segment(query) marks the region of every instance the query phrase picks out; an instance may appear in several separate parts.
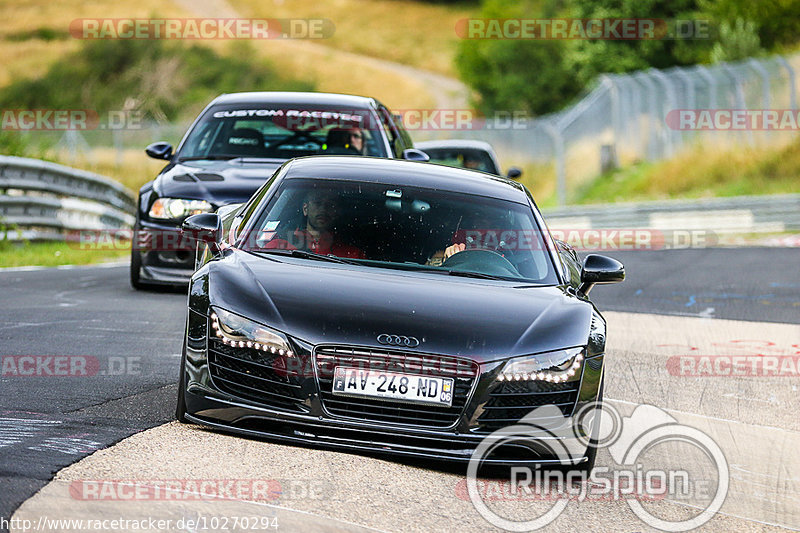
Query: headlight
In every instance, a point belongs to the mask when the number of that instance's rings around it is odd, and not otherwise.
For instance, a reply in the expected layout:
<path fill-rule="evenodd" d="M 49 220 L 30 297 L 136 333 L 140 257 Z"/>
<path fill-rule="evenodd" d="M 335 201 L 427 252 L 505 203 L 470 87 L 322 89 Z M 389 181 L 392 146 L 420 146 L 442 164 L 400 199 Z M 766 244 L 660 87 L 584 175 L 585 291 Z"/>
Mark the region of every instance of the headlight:
<path fill-rule="evenodd" d="M 158 198 L 151 207 L 149 213 L 150 217 L 156 219 L 181 219 L 191 215 L 207 212 L 211 212 L 213 208 L 211 204 L 204 200 L 179 199 L 175 198 Z"/>
<path fill-rule="evenodd" d="M 581 347 L 516 358 L 509 360 L 497 378 L 498 381 L 531 381 L 536 380 L 557 383 L 566 381 L 575 376 L 582 364 L 584 357 L 585 349 Z"/>
<path fill-rule="evenodd" d="M 213 335 L 221 339 L 223 343 L 242 348 L 252 348 L 292 358 L 293 354 L 285 336 L 279 332 L 238 315 L 218 308 L 212 308 L 211 318 L 213 331 Z"/>

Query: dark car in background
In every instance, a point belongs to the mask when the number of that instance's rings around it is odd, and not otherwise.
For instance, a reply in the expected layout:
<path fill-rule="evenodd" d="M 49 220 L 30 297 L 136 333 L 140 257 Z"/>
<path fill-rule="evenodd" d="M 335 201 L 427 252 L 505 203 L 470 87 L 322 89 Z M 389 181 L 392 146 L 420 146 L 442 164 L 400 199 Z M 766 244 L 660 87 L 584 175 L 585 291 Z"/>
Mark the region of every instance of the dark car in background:
<path fill-rule="evenodd" d="M 606 322 L 587 296 L 593 284 L 623 281 L 624 269 L 616 260 L 593 254 L 581 261 L 567 245 L 553 241 L 529 192 L 520 183 L 478 172 L 416 162 L 342 156 L 297 158 L 286 163 L 246 204 L 222 217 L 215 213 L 192 216 L 183 223 L 184 231 L 206 245 L 202 265 L 191 277 L 176 416 L 179 420 L 256 436 L 344 449 L 465 462 L 484 437 L 518 422 L 538 406 L 550 404 L 562 420 L 553 431 L 568 449 L 576 469 L 591 466 L 595 449 L 573 431 L 572 414 L 602 397 Z M 539 442 L 499 448 L 489 462 L 559 463 Z M 461 248 L 438 263 L 431 259 L 453 246 Z"/>
<path fill-rule="evenodd" d="M 222 95 L 211 102 L 193 123 L 174 153 L 172 146 L 164 142 L 154 143 L 145 150 L 149 157 L 170 161 L 154 180 L 144 185 L 139 192 L 129 279 L 134 288 L 185 284 L 194 270 L 194 247 L 180 238 L 179 226 L 186 217 L 193 214 L 212 212 L 225 205 L 245 202 L 272 174 L 283 162 L 294 157 L 321 154 L 344 154 L 394 158 L 426 159 L 425 155 L 415 150 L 408 134 L 385 106 L 373 98 L 337 94 L 286 92 L 254 92 Z"/>
<path fill-rule="evenodd" d="M 445 165 L 471 169 L 498 175 L 503 175 L 497 156 L 493 148 L 489 143 L 482 141 L 461 139 L 463 140 L 445 140 L 425 141 L 416 143 L 415 147 L 426 153 L 430 158 L 431 162 Z M 517 179 L 522 175 L 522 171 L 516 167 L 509 167 L 505 176 L 512 179 Z"/>

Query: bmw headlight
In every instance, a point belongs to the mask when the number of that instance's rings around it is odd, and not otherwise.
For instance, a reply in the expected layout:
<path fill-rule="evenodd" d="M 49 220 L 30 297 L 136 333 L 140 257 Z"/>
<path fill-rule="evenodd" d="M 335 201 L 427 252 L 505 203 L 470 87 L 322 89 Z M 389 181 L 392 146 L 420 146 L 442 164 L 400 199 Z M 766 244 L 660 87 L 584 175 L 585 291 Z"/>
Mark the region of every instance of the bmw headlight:
<path fill-rule="evenodd" d="M 239 315 L 217 308 L 212 308 L 211 318 L 213 330 L 212 334 L 221 339 L 223 343 L 233 347 L 250 348 L 283 356 L 290 357 L 294 356 L 285 336 L 281 333 L 258 323 L 254 322 Z"/>
<path fill-rule="evenodd" d="M 150 218 L 159 219 L 182 219 L 188 216 L 201 213 L 211 212 L 213 208 L 211 204 L 205 200 L 182 199 L 176 198 L 158 198 L 153 204 L 149 211 Z"/>
<path fill-rule="evenodd" d="M 496 379 L 500 381 L 532 381 L 536 380 L 557 383 L 567 381 L 578 373 L 585 357 L 585 348 L 579 347 L 510 359 L 505 365 L 503 369 Z"/>

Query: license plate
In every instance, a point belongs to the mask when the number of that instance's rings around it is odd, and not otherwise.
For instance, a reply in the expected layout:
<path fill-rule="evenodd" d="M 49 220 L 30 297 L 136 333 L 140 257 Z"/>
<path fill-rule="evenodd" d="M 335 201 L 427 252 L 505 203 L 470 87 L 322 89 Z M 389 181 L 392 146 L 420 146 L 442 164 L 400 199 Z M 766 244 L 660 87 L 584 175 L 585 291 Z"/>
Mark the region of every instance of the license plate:
<path fill-rule="evenodd" d="M 444 406 L 448 407 L 452 406 L 453 388 L 453 379 L 386 372 L 344 367 L 335 367 L 332 391 L 334 395 L 371 398 Z"/>

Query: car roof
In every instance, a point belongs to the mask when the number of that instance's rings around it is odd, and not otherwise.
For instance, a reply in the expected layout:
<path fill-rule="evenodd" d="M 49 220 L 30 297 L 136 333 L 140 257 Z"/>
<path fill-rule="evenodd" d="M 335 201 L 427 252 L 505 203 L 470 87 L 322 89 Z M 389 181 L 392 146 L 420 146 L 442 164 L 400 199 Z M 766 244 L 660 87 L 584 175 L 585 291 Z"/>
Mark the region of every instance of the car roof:
<path fill-rule="evenodd" d="M 337 156 L 322 155 L 296 158 L 287 163 L 285 179 L 302 178 L 315 178 L 339 180 L 352 180 L 403 186 L 423 187 L 490 197 L 528 204 L 527 196 L 524 187 L 515 181 L 482 172 L 436 164 L 394 159 L 379 158 L 360 156 Z"/>
<path fill-rule="evenodd" d="M 493 148 L 488 142 L 476 140 L 460 139 L 449 139 L 447 140 L 433 140 L 429 141 L 415 142 L 415 147 L 421 149 L 430 148 L 462 148 L 479 149 L 491 152 L 493 152 Z"/>
<path fill-rule="evenodd" d="M 356 108 L 374 108 L 377 102 L 372 98 L 352 95 L 316 92 L 278 92 L 265 91 L 261 92 L 245 92 L 225 94 L 219 96 L 212 101 L 210 105 L 229 104 L 245 104 L 260 103 L 306 105 L 337 105 Z"/>

